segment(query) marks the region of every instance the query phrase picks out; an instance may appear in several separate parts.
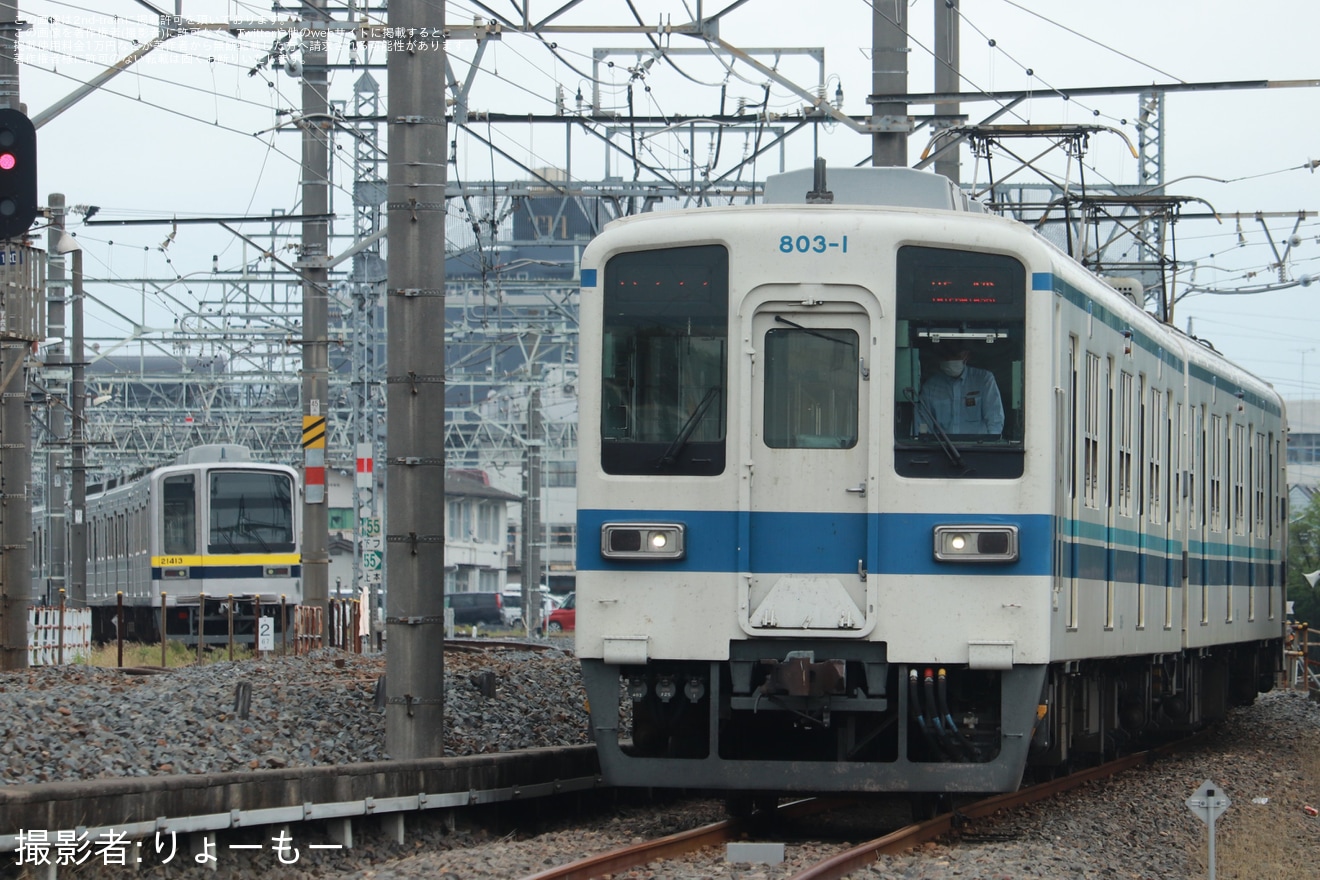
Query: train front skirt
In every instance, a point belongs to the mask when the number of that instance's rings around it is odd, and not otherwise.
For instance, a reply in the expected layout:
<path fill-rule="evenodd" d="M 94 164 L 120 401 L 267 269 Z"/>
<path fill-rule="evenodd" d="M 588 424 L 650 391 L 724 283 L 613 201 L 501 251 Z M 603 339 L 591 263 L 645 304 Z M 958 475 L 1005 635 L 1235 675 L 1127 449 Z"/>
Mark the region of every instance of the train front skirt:
<path fill-rule="evenodd" d="M 584 658 L 582 670 L 602 772 L 610 784 L 767 792 L 997 792 L 1018 789 L 1040 720 L 1046 665 L 1023 665 L 1001 670 L 951 669 L 839 658 L 818 662 L 808 649 L 780 660 L 686 661 L 627 667 Z"/>

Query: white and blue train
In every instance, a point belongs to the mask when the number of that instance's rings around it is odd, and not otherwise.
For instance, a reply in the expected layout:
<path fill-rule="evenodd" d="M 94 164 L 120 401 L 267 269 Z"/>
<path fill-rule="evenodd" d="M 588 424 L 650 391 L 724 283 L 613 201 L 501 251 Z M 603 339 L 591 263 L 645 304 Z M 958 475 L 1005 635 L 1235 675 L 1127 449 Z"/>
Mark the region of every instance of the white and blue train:
<path fill-rule="evenodd" d="M 276 617 L 275 632 L 283 632 L 302 600 L 300 481 L 293 467 L 255 461 L 246 447 L 229 444 L 199 446 L 180 455 L 173 463 L 113 485 L 91 487 L 86 502 L 87 602 L 93 611 L 93 637 L 98 641 L 113 641 L 119 633 L 120 595 L 123 605 L 122 635 L 131 641 L 158 641 L 163 614 L 167 637 L 196 644 L 199 616 L 205 616 L 204 641 L 219 645 L 229 641 L 229 602 L 234 602 L 235 638 L 251 641 L 257 613 Z M 36 510 L 33 517 L 34 595 L 45 595 L 50 569 L 45 511 Z"/>
<path fill-rule="evenodd" d="M 833 204 L 809 195 L 810 172 L 770 179 L 765 204 L 645 214 L 612 222 L 587 248 L 581 262 L 581 386 L 576 637 L 602 769 L 610 783 L 748 792 L 863 791 L 941 794 L 1015 790 L 1029 770 L 1045 775 L 1217 719 L 1271 686 L 1280 664 L 1285 615 L 1286 494 L 1284 405 L 1274 389 L 1155 317 L 1021 223 L 975 211 L 946 179 L 905 169 L 831 169 Z"/>

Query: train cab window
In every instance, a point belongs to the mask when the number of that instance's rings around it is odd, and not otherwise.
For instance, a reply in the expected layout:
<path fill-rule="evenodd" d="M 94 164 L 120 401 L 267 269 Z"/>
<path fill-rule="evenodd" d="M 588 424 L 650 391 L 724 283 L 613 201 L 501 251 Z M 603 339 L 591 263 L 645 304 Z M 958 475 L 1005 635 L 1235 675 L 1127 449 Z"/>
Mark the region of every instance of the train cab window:
<path fill-rule="evenodd" d="M 601 467 L 606 473 L 716 475 L 724 471 L 727 415 L 728 255 L 723 246 L 693 246 L 624 253 L 611 258 L 604 269 L 601 410 Z"/>
<path fill-rule="evenodd" d="M 196 554 L 196 495 L 194 474 L 168 476 L 163 482 L 162 534 L 163 538 L 162 552 L 166 555 Z"/>
<path fill-rule="evenodd" d="M 284 473 L 248 471 L 212 471 L 210 475 L 209 533 L 208 550 L 213 553 L 286 553 L 294 550 L 292 487 L 290 478 Z"/>
<path fill-rule="evenodd" d="M 895 425 L 895 468 L 901 476 L 941 478 L 1017 478 L 1023 473 L 1024 401 L 1024 361 L 1026 274 L 1023 264 L 1009 256 L 912 246 L 899 249 L 896 280 Z"/>

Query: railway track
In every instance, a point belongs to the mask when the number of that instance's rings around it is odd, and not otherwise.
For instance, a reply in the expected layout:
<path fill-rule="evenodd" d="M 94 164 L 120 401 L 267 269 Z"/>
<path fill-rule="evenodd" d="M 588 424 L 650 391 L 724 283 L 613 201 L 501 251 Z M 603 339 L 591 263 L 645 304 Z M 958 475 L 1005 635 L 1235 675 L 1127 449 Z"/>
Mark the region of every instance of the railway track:
<path fill-rule="evenodd" d="M 566 749 L 521 750 L 420 762 L 381 762 L 239 772 L 196 773 L 41 784 L 0 786 L 0 836 L 0 851 L 15 849 L 18 829 L 81 829 L 94 839 L 103 828 L 138 836 L 145 850 L 162 833 L 180 834 L 180 849 L 207 839 L 223 848 L 284 831 L 260 826 L 292 826 L 298 840 L 350 839 L 361 818 L 372 818 L 357 833 L 369 843 L 356 855 L 334 853 L 335 867 L 375 865 L 379 856 L 416 859 L 419 854 L 442 875 L 447 871 L 463 877 L 590 876 L 626 875 L 626 864 L 648 864 L 659 858 L 676 859 L 671 868 L 649 869 L 654 876 L 708 876 L 691 868 L 693 858 L 712 865 L 726 857 L 717 844 L 747 838 L 769 840 L 767 827 L 735 822 L 656 844 L 649 853 L 616 855 L 611 847 L 721 818 L 722 805 L 716 801 L 681 806 L 673 821 L 650 800 L 622 821 L 639 792 L 609 789 L 600 782 L 592 746 Z M 846 851 L 846 847 L 882 828 L 897 829 L 902 817 L 838 811 L 854 830 L 840 831 L 832 815 L 823 834 L 797 821 L 774 829 L 796 841 L 787 864 L 766 871 L 764 876 L 782 878 L 805 866 L 807 858 L 830 850 L 830 857 L 800 876 L 842 876 L 880 858 L 883 864 L 911 866 L 926 859 L 926 849 L 900 856 L 885 856 L 946 834 L 958 823 L 1060 792 L 1155 757 L 1145 752 L 1104 768 L 972 805 Z M 1277 741 L 1285 750 L 1291 741 L 1314 742 L 1314 711 L 1305 700 L 1283 696 L 1261 699 L 1246 720 L 1228 721 L 1235 742 L 1248 742 L 1251 753 L 1226 753 L 1249 763 L 1259 749 L 1259 732 L 1306 716 L 1305 727 Z M 1235 770 L 1202 771 L 1203 757 L 1181 756 L 1132 777 L 1164 776 L 1188 759 L 1197 763 L 1192 788 L 1209 774 L 1232 785 Z M 975 835 L 964 829 L 941 842 L 938 852 L 957 855 Z M 1238 777 L 1235 800 L 1243 806 L 1259 794 Z M 547 873 L 548 865 L 599 852 L 592 864 L 571 864 Z M 582 808 L 606 818 L 597 830 L 578 816 Z M 1145 818 L 1141 828 L 1165 827 L 1165 818 Z M 472 809 L 484 805 L 521 804 L 529 807 Z M 1285 799 L 1273 790 L 1270 810 Z M 682 852 L 709 850 L 684 859 Z M 1185 814 L 1179 794 L 1177 815 Z"/>
<path fill-rule="evenodd" d="M 879 855 L 900 853 L 944 836 L 964 823 L 1047 799 L 1090 782 L 1107 778 L 1155 760 L 1158 756 L 1200 741 L 1199 735 L 1166 746 L 1125 757 L 1054 780 L 1027 787 L 1014 792 L 992 796 L 920 822 L 913 823 L 837 853 L 792 876 L 792 880 L 839 880 L 875 862 Z M 756 826 L 752 820 L 731 819 L 594 855 L 528 876 L 523 880 L 591 880 L 669 860 L 746 837 Z M 778 807 L 775 820 L 792 819 L 845 808 L 854 802 L 837 797 L 797 801 Z"/>
<path fill-rule="evenodd" d="M 44 829 L 52 841 L 59 830 L 80 829 L 91 841 L 113 836 L 136 840 L 183 835 L 216 843 L 214 835 L 262 826 L 283 826 L 312 821 L 329 822 L 333 838 L 352 842 L 351 821 L 371 816 L 396 823 L 401 838 L 403 817 L 432 809 L 457 809 L 603 789 L 590 745 L 467 757 L 233 773 L 98 780 L 0 788 L 0 828 L 14 832 L 0 835 L 0 851 L 12 852 L 23 847 L 25 830 Z M 924 822 L 912 824 L 838 854 L 797 876 L 817 880 L 842 877 L 875 860 L 878 854 L 899 852 L 949 833 L 955 824 L 1039 800 L 1152 760 L 1158 752 L 1146 752 L 1010 794 L 994 796 Z M 754 814 L 604 852 L 532 875 L 528 880 L 587 880 L 677 857 L 755 835 L 760 817 Z M 854 802 L 845 798 L 815 798 L 781 805 L 773 817 L 778 822 L 844 809 Z"/>

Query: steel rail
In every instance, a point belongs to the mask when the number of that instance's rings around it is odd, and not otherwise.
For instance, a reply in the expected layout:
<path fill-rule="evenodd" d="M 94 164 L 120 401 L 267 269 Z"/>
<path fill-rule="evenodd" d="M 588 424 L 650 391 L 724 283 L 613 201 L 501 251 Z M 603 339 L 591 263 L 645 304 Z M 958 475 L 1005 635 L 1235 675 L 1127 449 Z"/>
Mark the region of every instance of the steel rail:
<path fill-rule="evenodd" d="M 1135 767 L 1150 763 L 1157 757 L 1200 741 L 1205 731 L 1175 742 L 1124 757 L 1056 779 L 990 797 L 926 821 L 912 824 L 838 854 L 796 874 L 789 880 L 837 880 L 873 863 L 878 855 L 899 853 L 947 834 L 965 820 L 983 818 L 1003 809 L 1013 808 L 1040 801 L 1096 780 L 1111 777 Z"/>
<path fill-rule="evenodd" d="M 749 819 L 729 819 L 591 856 L 528 876 L 522 880 L 591 880 L 621 871 L 643 866 L 657 860 L 670 859 L 727 841 L 743 833 L 756 818 Z M 845 800 L 837 798 L 811 798 L 787 803 L 777 808 L 775 817 L 801 817 L 837 808 Z"/>
<path fill-rule="evenodd" d="M 833 856 L 793 876 L 790 880 L 838 880 L 873 863 L 878 855 L 899 853 L 947 834 L 964 821 L 989 816 L 1000 810 L 1014 808 L 1045 799 L 1095 780 L 1109 777 L 1153 761 L 1157 756 L 1198 742 L 1202 733 L 1177 742 L 1131 755 L 1057 779 L 990 797 L 926 821 L 909 825 Z M 666 859 L 671 859 L 728 841 L 743 834 L 748 827 L 749 820 L 730 819 L 591 856 L 528 876 L 522 880 L 592 880 Z M 838 798 L 816 798 L 788 803 L 778 808 L 777 817 L 799 817 L 835 809 L 849 800 Z"/>

